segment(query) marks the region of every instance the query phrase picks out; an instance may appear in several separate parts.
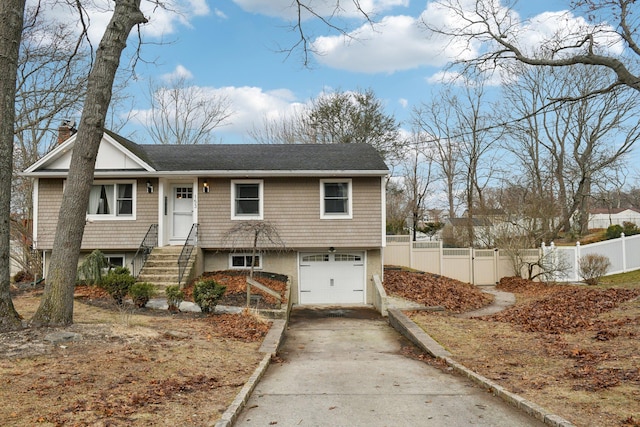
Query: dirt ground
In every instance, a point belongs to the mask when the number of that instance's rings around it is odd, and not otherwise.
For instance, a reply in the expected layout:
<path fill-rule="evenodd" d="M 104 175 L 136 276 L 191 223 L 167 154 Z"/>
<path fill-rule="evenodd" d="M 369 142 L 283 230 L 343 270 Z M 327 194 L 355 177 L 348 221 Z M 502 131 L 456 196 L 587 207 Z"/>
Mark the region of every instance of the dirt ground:
<path fill-rule="evenodd" d="M 466 284 L 425 274 L 400 272 L 385 276 L 385 281 L 413 283 L 412 290 L 398 293 L 392 290 L 394 284 L 384 284 L 390 294 L 420 295 L 423 303 L 446 306 L 446 312 L 411 312 L 410 317 L 450 352 L 457 361 L 510 390 L 548 409 L 581 427 L 640 426 L 640 282 L 609 286 L 588 287 L 584 285 L 548 285 L 517 279 L 503 280 L 497 288 L 515 293 L 517 300 L 516 305 L 498 314 L 477 318 L 465 319 L 455 314 L 474 308 L 484 300 L 479 290 L 470 290 Z M 459 286 L 466 291 L 463 303 L 449 291 Z"/>
<path fill-rule="evenodd" d="M 0 420 L 10 426 L 202 426 L 214 424 L 255 369 L 261 357 L 257 350 L 270 325 L 247 312 L 241 315 L 207 315 L 127 308 L 118 310 L 105 295 L 93 288 L 78 288 L 72 326 L 62 329 L 27 329 L 0 335 Z M 387 270 L 384 284 L 388 293 L 412 299 L 426 305 L 445 307 L 445 312 L 414 312 L 409 315 L 464 365 L 580 426 L 640 426 L 640 281 L 596 287 L 539 284 L 516 279 L 504 280 L 498 287 L 517 295 L 517 305 L 500 313 L 487 317 L 464 319 L 459 314 L 490 304 L 491 298 L 476 287 L 433 274 Z M 27 320 L 39 305 L 39 289 L 13 296 L 16 308 Z M 241 279 L 222 277 L 237 300 L 244 291 Z M 419 355 L 421 360 L 443 367 L 436 361 Z M 274 303 L 265 296 L 262 304 Z"/>
<path fill-rule="evenodd" d="M 178 426 L 206 426 L 214 424 L 253 372 L 262 357 L 257 350 L 269 327 L 268 322 L 254 317 L 251 313 L 207 316 L 193 313 L 171 313 L 160 310 L 117 308 L 106 298 L 81 288 L 77 290 L 74 308 L 74 325 L 62 329 L 40 328 L 0 334 L 0 419 L 3 425 L 20 426 Z M 35 290 L 15 296 L 14 303 L 19 313 L 27 319 L 34 313 L 39 302 L 40 291 Z"/>

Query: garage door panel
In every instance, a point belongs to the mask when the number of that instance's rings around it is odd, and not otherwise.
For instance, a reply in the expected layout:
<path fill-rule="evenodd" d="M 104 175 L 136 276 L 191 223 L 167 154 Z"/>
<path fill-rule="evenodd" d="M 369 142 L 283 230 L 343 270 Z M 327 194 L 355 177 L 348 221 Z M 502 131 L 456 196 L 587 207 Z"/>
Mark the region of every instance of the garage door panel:
<path fill-rule="evenodd" d="M 329 304 L 364 303 L 364 257 L 362 253 L 338 253 L 334 254 L 318 253 L 301 254 L 300 261 L 300 279 L 299 283 L 301 304 Z"/>

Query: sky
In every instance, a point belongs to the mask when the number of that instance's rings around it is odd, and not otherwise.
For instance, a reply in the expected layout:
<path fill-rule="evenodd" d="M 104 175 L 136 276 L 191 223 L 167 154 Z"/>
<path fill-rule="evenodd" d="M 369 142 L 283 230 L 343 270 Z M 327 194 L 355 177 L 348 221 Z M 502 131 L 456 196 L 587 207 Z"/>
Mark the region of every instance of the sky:
<path fill-rule="evenodd" d="M 376 22 L 373 27 L 365 23 L 355 11 L 345 11 L 345 17 L 336 23 L 349 29 L 354 37 L 348 41 L 317 20 L 305 20 L 303 24 L 310 40 L 323 54 L 311 56 L 309 66 L 303 64 L 302 51 L 298 48 L 288 55 L 281 50 L 292 47 L 300 39 L 290 26 L 292 16 L 291 0 L 245 0 L 223 1 L 201 0 L 181 0 L 175 5 L 184 7 L 181 14 L 145 9 L 150 22 L 143 30 L 142 57 L 147 63 L 139 61 L 135 70 L 137 79 L 129 79 L 129 90 L 136 96 L 132 111 L 115 112 L 135 117 L 120 131 L 125 135 L 134 135 L 137 142 L 149 142 L 141 124 L 149 108 L 148 91 L 149 81 L 163 82 L 177 75 L 184 77 L 187 83 L 200 88 L 212 96 L 225 96 L 231 103 L 232 116 L 214 133 L 218 142 L 229 143 L 252 142 L 247 132 L 254 127 L 260 127 L 266 117 L 272 118 L 285 116 L 299 105 L 306 103 L 326 90 L 372 90 L 385 107 L 385 112 L 396 117 L 405 129 L 409 129 L 411 108 L 428 101 L 440 84 L 440 77 L 449 61 L 471 53 L 460 46 L 452 46 L 447 40 L 430 37 L 418 24 L 421 19 L 435 21 L 450 19 L 431 2 L 403 0 L 369 0 L 361 2 Z M 517 10 L 523 18 L 562 10 L 567 7 L 565 2 L 539 0 L 535 2 L 522 1 Z M 97 41 L 109 13 L 96 14 L 93 18 L 93 36 Z M 553 26 L 554 20 L 546 20 L 546 26 Z M 543 28 L 551 33 L 554 28 Z"/>
<path fill-rule="evenodd" d="M 249 130 L 260 127 L 266 118 L 284 117 L 325 91 L 372 90 L 384 106 L 386 113 L 395 117 L 405 130 L 409 129 L 412 108 L 428 102 L 441 85 L 449 61 L 474 55 L 480 47 L 463 45 L 441 37 L 430 36 L 420 25 L 421 21 L 455 25 L 455 18 L 447 14 L 432 1 L 392 0 L 359 0 L 360 4 L 374 21 L 374 26 L 364 22 L 349 0 L 342 0 L 343 14 L 332 22 L 348 31 L 351 38 L 347 40 L 318 19 L 303 19 L 303 28 L 314 48 L 323 53 L 319 55 L 311 54 L 308 66 L 304 66 L 301 48 L 296 48 L 288 54 L 282 51 L 294 46 L 299 40 L 299 34 L 291 28 L 291 20 L 295 18 L 292 0 L 165 0 L 172 10 L 156 9 L 150 0 L 142 0 L 142 8 L 150 23 L 142 27 L 141 59 L 135 66 L 135 78 L 127 75 L 127 92 L 133 96 L 133 105 L 118 106 L 115 115 L 130 118 L 119 132 L 139 143 L 150 143 L 144 125 L 150 106 L 148 89 L 151 82 L 158 85 L 180 75 L 188 85 L 198 88 L 204 97 L 224 97 L 229 100 L 231 115 L 215 132 L 215 141 L 225 143 L 252 143 Z M 569 1 L 523 0 L 515 4 L 516 19 L 531 19 L 532 25 L 523 25 L 519 35 L 524 46 L 534 46 L 561 27 L 585 23 L 583 19 L 568 12 Z M 89 14 L 91 43 L 96 47 L 110 16 L 110 0 L 92 0 Z M 323 9 L 324 0 L 308 0 L 319 14 L 327 17 L 331 9 Z M 129 54 L 138 47 L 136 30 L 129 39 Z M 48 11 L 63 17 L 65 11 Z M 460 0 L 461 3 L 472 4 L 474 0 Z M 620 49 L 613 43 L 612 49 Z"/>

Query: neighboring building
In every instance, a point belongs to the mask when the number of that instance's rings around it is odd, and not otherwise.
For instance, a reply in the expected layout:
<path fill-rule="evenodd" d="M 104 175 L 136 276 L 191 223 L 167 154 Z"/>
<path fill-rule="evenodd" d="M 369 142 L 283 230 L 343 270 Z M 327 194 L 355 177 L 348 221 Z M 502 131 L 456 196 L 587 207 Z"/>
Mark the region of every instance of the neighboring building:
<path fill-rule="evenodd" d="M 287 250 L 273 245 L 263 248 L 255 262 L 257 269 L 291 276 L 293 304 L 317 304 L 372 303 L 374 274 L 383 275 L 382 249 L 385 244 L 385 184 L 388 168 L 376 150 L 368 144 L 288 145 L 241 144 L 237 145 L 139 145 L 107 130 L 103 137 L 97 158 L 82 246 L 83 254 L 99 248 L 115 263 L 128 266 L 149 229 L 157 229 L 157 247 L 183 245 L 194 224 L 198 224 L 196 274 L 208 271 L 250 267 L 251 260 L 251 238 L 239 243 L 226 238 L 230 230 L 241 221 L 266 221 L 277 229 Z M 46 271 L 54 237 L 61 200 L 76 135 L 73 135 L 25 171 L 23 175 L 34 178 L 34 248 L 42 252 Z"/>
<path fill-rule="evenodd" d="M 633 223 L 640 227 L 640 209 L 632 208 L 612 208 L 610 209 L 602 208 L 592 209 L 589 214 L 589 218 L 588 229 L 605 229 L 612 225 L 623 225 L 624 222 L 628 222 Z"/>

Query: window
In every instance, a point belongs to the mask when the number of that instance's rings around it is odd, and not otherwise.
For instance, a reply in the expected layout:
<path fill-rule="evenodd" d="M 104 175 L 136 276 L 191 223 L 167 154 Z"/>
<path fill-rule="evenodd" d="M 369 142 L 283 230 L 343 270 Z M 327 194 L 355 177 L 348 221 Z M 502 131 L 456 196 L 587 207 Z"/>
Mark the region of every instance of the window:
<path fill-rule="evenodd" d="M 247 269 L 251 267 L 253 258 L 251 254 L 230 254 L 230 268 L 235 269 Z M 256 255 L 255 258 L 254 268 L 261 269 L 261 257 L 258 255 Z"/>
<path fill-rule="evenodd" d="M 117 218 L 134 219 L 135 205 L 135 200 L 134 196 L 135 190 L 135 184 L 132 182 L 112 183 L 114 182 L 106 182 L 102 183 L 94 183 L 91 188 L 90 192 L 88 210 L 87 214 L 92 219 L 112 219 Z"/>
<path fill-rule="evenodd" d="M 352 219 L 352 193 L 350 180 L 321 180 L 321 219 Z"/>
<path fill-rule="evenodd" d="M 262 181 L 232 181 L 231 201 L 232 207 L 232 219 L 263 219 L 263 185 Z"/>
<path fill-rule="evenodd" d="M 123 255 L 104 254 L 105 257 L 110 267 L 124 267 L 125 265 L 125 259 L 124 255 Z"/>

